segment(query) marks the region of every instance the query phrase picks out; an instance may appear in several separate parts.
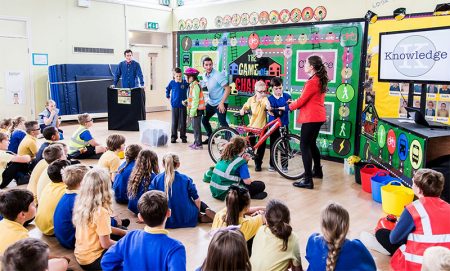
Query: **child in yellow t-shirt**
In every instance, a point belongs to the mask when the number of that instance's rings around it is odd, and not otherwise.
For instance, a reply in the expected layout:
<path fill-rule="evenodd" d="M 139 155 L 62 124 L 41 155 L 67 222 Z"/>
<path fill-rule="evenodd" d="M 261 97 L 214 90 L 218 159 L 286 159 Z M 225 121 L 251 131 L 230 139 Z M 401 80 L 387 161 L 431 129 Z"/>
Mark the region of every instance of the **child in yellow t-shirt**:
<path fill-rule="evenodd" d="M 24 184 L 19 182 L 17 178 L 18 173 L 22 173 L 28 170 L 28 165 L 27 163 L 31 161 L 30 155 L 17 155 L 7 152 L 9 144 L 9 138 L 7 134 L 0 132 L 0 189 L 6 188 L 15 177 L 18 184 Z"/>
<path fill-rule="evenodd" d="M 64 194 L 66 190 L 66 186 L 62 179 L 61 171 L 66 167 L 70 165 L 70 162 L 66 160 L 56 160 L 49 165 L 47 172 L 51 182 L 45 186 L 39 199 L 39 207 L 36 215 L 35 224 L 41 231 L 44 235 L 48 235 L 50 236 L 54 234 L 54 223 L 53 219 L 55 210 L 58 203 L 61 198 Z"/>
<path fill-rule="evenodd" d="M 118 228 L 111 227 L 112 201 L 111 184 L 110 177 L 107 171 L 101 168 L 93 168 L 84 176 L 79 194 L 75 201 L 73 212 L 73 222 L 76 229 L 75 238 L 75 248 L 74 253 L 77 261 L 83 269 L 94 270 L 101 270 L 100 263 L 104 252 L 116 242 L 111 239 L 110 234 L 122 236 L 127 232 Z"/>
<path fill-rule="evenodd" d="M 226 207 L 217 213 L 212 224 L 212 230 L 234 225 L 240 225 L 240 230 L 243 234 L 247 242 L 255 236 L 260 226 L 262 226 L 264 222 L 264 215 L 265 206 L 254 207 L 250 207 L 250 195 L 247 189 L 233 185 L 229 189 L 226 199 Z M 251 255 L 251 244 L 249 243 L 249 251 Z"/>
<path fill-rule="evenodd" d="M 267 117 L 266 110 L 270 108 L 270 104 L 268 99 L 266 96 L 266 84 L 262 81 L 258 81 L 255 85 L 255 95 L 249 98 L 243 106 L 239 114 L 244 115 L 246 111 L 251 110 L 251 114 L 250 121 L 248 126 L 255 128 L 262 128 L 266 125 L 267 121 Z M 256 151 L 255 159 L 255 171 L 261 171 L 262 163 L 266 147 L 266 142 L 264 141 Z M 251 145 L 254 146 L 257 142 L 256 136 L 250 136 L 249 139 Z"/>
<path fill-rule="evenodd" d="M 64 159 L 64 152 L 63 147 L 59 144 L 52 144 L 47 147 L 43 152 L 43 159 L 37 163 L 31 174 L 27 189 L 33 193 L 35 200 L 35 204 L 38 205 L 37 196 L 38 186 L 39 180 L 42 174 L 47 171 L 48 166 L 54 161 L 58 159 Z"/>
<path fill-rule="evenodd" d="M 125 136 L 117 134 L 113 134 L 108 137 L 106 142 L 108 150 L 104 153 L 103 153 L 98 162 L 98 166 L 105 168 L 110 174 L 111 181 L 113 181 L 120 165 L 119 153 L 125 150 Z"/>
<path fill-rule="evenodd" d="M 18 154 L 21 155 L 30 155 L 33 160 L 38 152 L 37 137 L 40 133 L 40 129 L 37 121 L 27 121 L 26 123 L 25 121 L 25 126 L 27 135 L 24 138 L 19 145 L 18 150 Z"/>

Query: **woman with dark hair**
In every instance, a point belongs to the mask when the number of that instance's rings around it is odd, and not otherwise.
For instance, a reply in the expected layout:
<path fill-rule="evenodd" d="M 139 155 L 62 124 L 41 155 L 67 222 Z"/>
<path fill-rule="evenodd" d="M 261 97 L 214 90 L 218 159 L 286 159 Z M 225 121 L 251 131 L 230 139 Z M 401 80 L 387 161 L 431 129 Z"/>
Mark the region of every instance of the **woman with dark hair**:
<path fill-rule="evenodd" d="M 302 158 L 305 172 L 301 176 L 299 181 L 293 183 L 294 186 L 301 188 L 314 189 L 313 178 L 323 178 L 322 168 L 320 161 L 320 153 L 316 143 L 320 128 L 326 120 L 326 110 L 324 104 L 325 94 L 327 91 L 328 78 L 327 71 L 320 57 L 314 55 L 309 57 L 304 67 L 305 72 L 311 76 L 305 84 L 300 98 L 291 103 L 289 107 L 291 111 L 301 108 L 297 121 L 298 123 L 302 123 L 301 130 L 301 141 L 300 146 L 302 154 Z M 314 160 L 314 170 L 312 165 Z"/>

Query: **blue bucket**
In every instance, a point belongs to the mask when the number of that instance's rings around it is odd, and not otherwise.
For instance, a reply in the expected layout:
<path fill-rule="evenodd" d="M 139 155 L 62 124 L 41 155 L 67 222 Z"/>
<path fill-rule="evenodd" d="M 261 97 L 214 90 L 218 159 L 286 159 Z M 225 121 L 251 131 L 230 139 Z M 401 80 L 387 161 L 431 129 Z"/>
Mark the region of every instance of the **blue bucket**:
<path fill-rule="evenodd" d="M 372 199 L 376 202 L 380 203 L 382 202 L 381 195 L 381 187 L 389 183 L 391 181 L 396 179 L 394 178 L 387 173 L 383 171 L 380 171 L 374 175 L 371 179 L 371 181 Z"/>

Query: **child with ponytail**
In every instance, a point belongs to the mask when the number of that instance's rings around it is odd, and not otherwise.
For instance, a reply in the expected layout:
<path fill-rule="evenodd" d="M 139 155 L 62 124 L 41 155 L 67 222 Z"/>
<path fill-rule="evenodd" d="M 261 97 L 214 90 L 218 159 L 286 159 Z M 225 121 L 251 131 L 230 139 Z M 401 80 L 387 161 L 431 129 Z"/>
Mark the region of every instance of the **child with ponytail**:
<path fill-rule="evenodd" d="M 139 152 L 137 157 L 135 165 L 129 179 L 127 191 L 128 197 L 128 209 L 135 213 L 137 216 L 138 212 L 138 208 L 137 207 L 139 199 L 143 194 L 149 190 L 149 187 L 156 174 L 159 174 L 159 170 L 158 157 L 156 153 L 148 149 L 144 149 Z"/>
<path fill-rule="evenodd" d="M 309 263 L 308 270 L 324 270 L 328 271 L 349 270 L 359 270 L 374 271 L 377 269 L 373 257 L 359 239 L 351 240 L 345 239 L 349 229 L 349 212 L 337 203 L 331 203 L 323 210 L 321 216 L 322 218 L 321 227 L 323 235 L 315 233 L 309 237 L 306 249 L 306 258 Z"/>
<path fill-rule="evenodd" d="M 117 203 L 124 203 L 124 204 L 128 203 L 127 188 L 129 179 L 132 171 L 135 165 L 136 159 L 139 153 L 142 149 L 141 145 L 134 144 L 130 144 L 132 145 L 127 146 L 125 152 L 125 159 L 126 161 L 121 164 L 116 175 L 115 176 L 113 184 L 114 196 Z"/>
<path fill-rule="evenodd" d="M 292 228 L 290 225 L 290 213 L 288 207 L 280 201 L 276 200 L 271 200 L 267 203 L 265 215 L 266 225 L 260 227 L 254 239 L 252 249 L 253 253 L 251 258 L 252 270 L 271 271 L 285 270 L 300 271 L 302 270 L 299 242 L 297 235 L 292 232 Z"/>
<path fill-rule="evenodd" d="M 19 116 L 14 119 L 13 119 L 11 128 L 10 133 L 11 133 L 10 140 L 10 144 L 8 148 L 8 151 L 10 151 L 14 153 L 17 153 L 20 142 L 23 140 L 26 135 L 25 128 L 25 118 L 20 116 Z"/>
<path fill-rule="evenodd" d="M 231 139 L 229 143 L 225 146 L 220 159 L 217 163 L 212 173 L 210 185 L 210 190 L 213 197 L 220 200 L 224 200 L 231 185 L 235 185 L 247 188 L 252 199 L 263 199 L 268 196 L 266 195 L 264 182 L 251 179 L 247 163 L 250 158 L 248 154 L 244 154 L 247 146 L 246 142 L 242 137 L 236 136 Z"/>
<path fill-rule="evenodd" d="M 263 216 L 265 208 L 264 206 L 250 207 L 250 195 L 248 190 L 239 186 L 231 185 L 227 194 L 226 201 L 226 207 L 217 213 L 212 224 L 212 230 L 234 225 L 240 225 L 240 230 L 244 235 L 248 248 L 250 256 L 253 239 L 260 227 L 264 222 L 264 218 Z"/>
<path fill-rule="evenodd" d="M 177 171 L 180 165 L 180 161 L 178 155 L 171 153 L 169 153 L 163 156 L 163 164 L 165 171 L 157 175 L 151 184 L 149 190 L 158 190 L 165 193 L 168 199 L 171 216 L 167 219 L 166 228 L 172 228 L 195 227 L 198 222 L 210 223 L 214 220 L 215 213 L 203 202 L 199 198 L 195 184 L 191 178 Z"/>

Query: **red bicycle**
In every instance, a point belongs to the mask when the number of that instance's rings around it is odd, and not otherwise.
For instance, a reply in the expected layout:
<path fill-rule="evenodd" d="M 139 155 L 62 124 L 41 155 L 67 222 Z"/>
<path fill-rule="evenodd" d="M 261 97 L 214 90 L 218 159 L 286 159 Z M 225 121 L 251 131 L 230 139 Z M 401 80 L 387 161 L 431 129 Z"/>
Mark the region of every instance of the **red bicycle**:
<path fill-rule="evenodd" d="M 255 150 L 275 131 L 279 128 L 281 136 L 274 142 L 271 152 L 271 158 L 274 166 L 279 174 L 288 179 L 295 180 L 299 179 L 300 175 L 304 172 L 302 158 L 300 148 L 300 136 L 294 134 L 290 134 L 287 129 L 283 126 L 280 118 L 279 117 L 268 123 L 262 128 L 256 128 L 245 126 L 244 117 L 237 113 L 233 114 L 238 120 L 240 124 L 234 128 L 228 127 L 222 127 L 216 130 L 211 136 L 208 145 L 208 150 L 211 158 L 215 163 L 220 159 L 222 151 L 227 143 L 230 141 L 233 136 L 240 136 L 245 138 L 247 143 L 247 152 L 253 159 L 255 156 Z M 258 142 L 252 147 L 249 140 L 252 137 L 259 137 Z"/>

